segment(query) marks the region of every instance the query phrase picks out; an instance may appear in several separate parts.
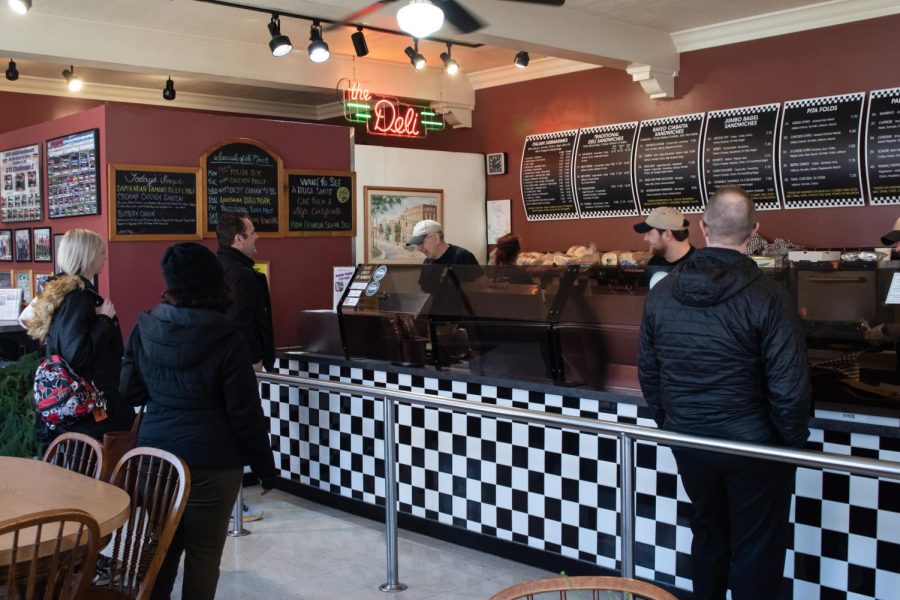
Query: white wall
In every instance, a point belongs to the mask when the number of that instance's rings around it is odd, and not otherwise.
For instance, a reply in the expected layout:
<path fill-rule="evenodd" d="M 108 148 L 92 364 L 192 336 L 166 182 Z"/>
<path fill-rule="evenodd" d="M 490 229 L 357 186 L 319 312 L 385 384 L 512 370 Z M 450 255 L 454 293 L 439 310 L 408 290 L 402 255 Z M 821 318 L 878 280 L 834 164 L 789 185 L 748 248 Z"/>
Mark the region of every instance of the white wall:
<path fill-rule="evenodd" d="M 486 191 L 484 154 L 431 151 L 363 145 L 355 145 L 354 158 L 354 168 L 356 172 L 357 230 L 355 257 L 357 263 L 363 262 L 365 255 L 365 201 L 364 186 L 423 188 L 444 190 L 443 225 L 447 242 L 470 250 L 481 263 L 487 263 L 485 201 Z"/>

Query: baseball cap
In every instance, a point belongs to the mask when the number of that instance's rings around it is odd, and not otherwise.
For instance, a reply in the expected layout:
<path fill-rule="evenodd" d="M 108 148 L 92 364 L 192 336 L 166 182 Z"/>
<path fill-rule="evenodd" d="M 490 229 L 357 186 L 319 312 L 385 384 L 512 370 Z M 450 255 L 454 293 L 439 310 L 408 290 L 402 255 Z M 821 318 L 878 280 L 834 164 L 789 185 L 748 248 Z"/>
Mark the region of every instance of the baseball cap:
<path fill-rule="evenodd" d="M 685 219 L 682 212 L 672 207 L 659 207 L 652 210 L 644 222 L 638 223 L 633 226 L 635 232 L 640 233 L 645 233 L 653 229 L 678 231 L 687 229 L 689 225 L 689 221 Z"/>
<path fill-rule="evenodd" d="M 900 217 L 895 222 L 892 230 L 890 231 L 881 238 L 882 243 L 886 245 L 892 245 L 900 241 Z"/>
<path fill-rule="evenodd" d="M 414 227 L 411 237 L 407 240 L 406 245 L 411 246 L 415 246 L 422 242 L 428 235 L 442 232 L 442 227 L 440 223 L 433 220 L 427 219 L 418 222 Z"/>

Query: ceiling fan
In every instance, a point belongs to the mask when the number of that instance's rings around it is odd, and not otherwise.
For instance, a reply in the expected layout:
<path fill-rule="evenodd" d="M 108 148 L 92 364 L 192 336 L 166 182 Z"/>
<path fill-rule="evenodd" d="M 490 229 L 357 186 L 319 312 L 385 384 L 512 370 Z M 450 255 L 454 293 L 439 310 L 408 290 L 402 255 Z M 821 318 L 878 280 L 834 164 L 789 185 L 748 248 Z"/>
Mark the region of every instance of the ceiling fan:
<path fill-rule="evenodd" d="M 486 25 L 469 11 L 455 0 L 401 0 L 405 5 L 398 11 L 398 23 L 401 29 L 414 36 L 420 38 L 426 37 L 439 29 L 444 18 L 461 33 L 466 34 L 482 29 Z M 399 1 L 397 0 L 378 0 L 348 15 L 336 22 L 335 26 L 355 23 L 386 5 Z M 566 0 L 507 0 L 505 1 L 556 6 L 563 6 Z M 421 16 L 419 30 L 410 30 L 408 23 L 412 22 L 414 16 Z M 423 33 L 430 27 L 430 31 Z"/>

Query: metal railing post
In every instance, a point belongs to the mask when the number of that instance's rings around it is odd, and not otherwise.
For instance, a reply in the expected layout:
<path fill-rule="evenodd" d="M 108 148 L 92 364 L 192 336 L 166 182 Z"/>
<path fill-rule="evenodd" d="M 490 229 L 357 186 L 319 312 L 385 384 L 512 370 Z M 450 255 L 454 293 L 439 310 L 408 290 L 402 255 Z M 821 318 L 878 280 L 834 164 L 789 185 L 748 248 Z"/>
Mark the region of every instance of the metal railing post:
<path fill-rule="evenodd" d="M 243 484 L 239 488 L 237 498 L 233 508 L 232 521 L 231 529 L 226 534 L 231 537 L 240 537 L 252 534 L 249 530 L 244 529 L 243 524 Z"/>
<path fill-rule="evenodd" d="M 395 423 L 393 399 L 385 395 L 381 395 L 384 411 L 384 455 L 386 548 L 387 574 L 387 582 L 378 587 L 382 592 L 394 592 L 406 590 L 408 586 L 399 582 L 398 568 L 397 529 L 397 500 L 396 496 L 397 484 L 395 474 L 396 454 L 394 436 Z"/>
<path fill-rule="evenodd" d="M 621 521 L 621 576 L 627 578 L 634 578 L 634 498 L 634 442 L 625 432 L 618 435 L 620 458 L 619 464 L 620 486 Z"/>

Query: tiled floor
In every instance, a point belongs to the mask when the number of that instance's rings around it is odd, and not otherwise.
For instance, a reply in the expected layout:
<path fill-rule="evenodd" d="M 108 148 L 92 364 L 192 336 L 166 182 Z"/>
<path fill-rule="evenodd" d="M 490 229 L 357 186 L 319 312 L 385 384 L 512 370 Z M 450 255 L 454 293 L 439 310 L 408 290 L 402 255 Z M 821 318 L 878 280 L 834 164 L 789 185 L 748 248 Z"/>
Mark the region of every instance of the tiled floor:
<path fill-rule="evenodd" d="M 417 534 L 399 530 L 399 580 L 409 586 L 405 592 L 387 593 L 379 591 L 378 586 L 386 581 L 385 533 L 383 524 L 300 499 L 276 490 L 261 498 L 257 487 L 246 490 L 245 501 L 264 511 L 264 519 L 244 526 L 253 533 L 249 536 L 228 539 L 222 558 L 222 570 L 217 596 L 219 600 L 253 599 L 342 600 L 485 600 L 497 591 L 519 581 L 550 576 L 554 574 Z M 173 598 L 180 598 L 180 580 L 176 585 Z"/>

